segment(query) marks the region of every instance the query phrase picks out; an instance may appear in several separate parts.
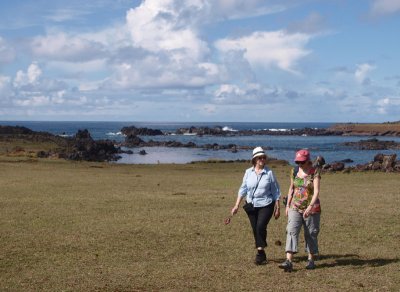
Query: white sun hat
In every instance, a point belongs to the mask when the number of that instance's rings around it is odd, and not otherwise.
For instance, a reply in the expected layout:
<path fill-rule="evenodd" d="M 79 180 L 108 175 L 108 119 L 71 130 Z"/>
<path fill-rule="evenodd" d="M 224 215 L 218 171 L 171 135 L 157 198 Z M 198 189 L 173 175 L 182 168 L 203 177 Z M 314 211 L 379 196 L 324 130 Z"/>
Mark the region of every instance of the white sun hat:
<path fill-rule="evenodd" d="M 252 159 L 256 158 L 254 157 L 262 156 L 266 156 L 266 154 L 263 148 L 261 147 L 256 147 L 255 149 L 254 147 Z"/>

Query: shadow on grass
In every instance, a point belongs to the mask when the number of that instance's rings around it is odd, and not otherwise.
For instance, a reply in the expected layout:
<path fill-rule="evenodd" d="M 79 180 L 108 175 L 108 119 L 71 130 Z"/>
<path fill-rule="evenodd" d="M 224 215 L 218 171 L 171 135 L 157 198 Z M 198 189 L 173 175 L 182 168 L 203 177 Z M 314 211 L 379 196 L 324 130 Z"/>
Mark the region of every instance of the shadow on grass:
<path fill-rule="evenodd" d="M 321 263 L 317 265 L 317 268 L 326 268 L 340 266 L 356 266 L 360 267 L 362 266 L 377 267 L 384 266 L 388 264 L 400 262 L 400 258 L 382 258 L 364 259 L 360 258 L 358 254 L 346 254 L 342 255 L 338 254 L 329 254 L 325 255 L 321 255 L 318 257 L 318 261 L 327 260 L 334 260 L 327 263 Z M 303 256 L 296 259 L 299 261 L 307 261 L 307 256 Z"/>

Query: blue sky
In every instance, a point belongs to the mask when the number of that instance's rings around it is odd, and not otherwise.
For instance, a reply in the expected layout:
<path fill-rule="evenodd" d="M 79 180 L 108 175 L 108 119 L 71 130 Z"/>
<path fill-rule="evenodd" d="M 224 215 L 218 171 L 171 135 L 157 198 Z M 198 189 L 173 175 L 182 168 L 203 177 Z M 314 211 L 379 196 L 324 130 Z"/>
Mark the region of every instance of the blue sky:
<path fill-rule="evenodd" d="M 132 1 L 122 0 L 51 0 L 16 0 L 0 2 L 0 120 L 75 120 L 112 121 L 170 121 L 329 122 L 380 122 L 400 120 L 400 0 L 262 0 L 162 0 Z"/>

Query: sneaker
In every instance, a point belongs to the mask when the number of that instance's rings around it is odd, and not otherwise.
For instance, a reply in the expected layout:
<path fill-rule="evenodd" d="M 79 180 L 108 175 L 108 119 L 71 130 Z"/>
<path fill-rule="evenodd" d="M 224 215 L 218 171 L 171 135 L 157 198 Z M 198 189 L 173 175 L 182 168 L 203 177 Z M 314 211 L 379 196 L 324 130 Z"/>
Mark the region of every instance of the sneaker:
<path fill-rule="evenodd" d="M 286 272 L 292 272 L 293 268 L 293 266 L 292 262 L 288 261 L 290 260 L 285 260 L 284 262 L 279 265 L 279 268 L 283 269 Z"/>
<path fill-rule="evenodd" d="M 307 262 L 306 269 L 309 270 L 315 269 L 316 265 L 315 267 L 315 264 L 313 260 L 308 260 Z"/>
<path fill-rule="evenodd" d="M 258 251 L 255 258 L 255 264 L 258 265 L 262 265 L 266 264 L 267 260 L 266 255 L 264 250 L 258 250 Z"/>

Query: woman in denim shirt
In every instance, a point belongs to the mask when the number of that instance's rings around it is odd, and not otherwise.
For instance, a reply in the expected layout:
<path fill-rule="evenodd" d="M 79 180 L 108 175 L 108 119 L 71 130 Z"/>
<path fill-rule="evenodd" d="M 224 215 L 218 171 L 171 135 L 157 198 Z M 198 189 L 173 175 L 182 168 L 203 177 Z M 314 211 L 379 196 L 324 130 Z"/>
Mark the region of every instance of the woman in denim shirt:
<path fill-rule="evenodd" d="M 266 155 L 264 150 L 260 147 L 256 147 L 253 151 L 252 160 L 253 167 L 246 170 L 244 175 L 242 184 L 239 189 L 236 203 L 231 211 L 232 215 L 236 214 L 238 211 L 240 203 L 245 196 L 246 198 L 246 203 L 253 204 L 253 208 L 246 208 L 245 210 L 248 216 L 253 232 L 255 243 L 257 250 L 255 261 L 257 265 L 265 264 L 267 260 L 264 248 L 267 246 L 267 226 L 273 214 L 276 220 L 280 215 L 279 203 L 280 191 L 279 185 L 272 171 L 266 165 Z"/>

